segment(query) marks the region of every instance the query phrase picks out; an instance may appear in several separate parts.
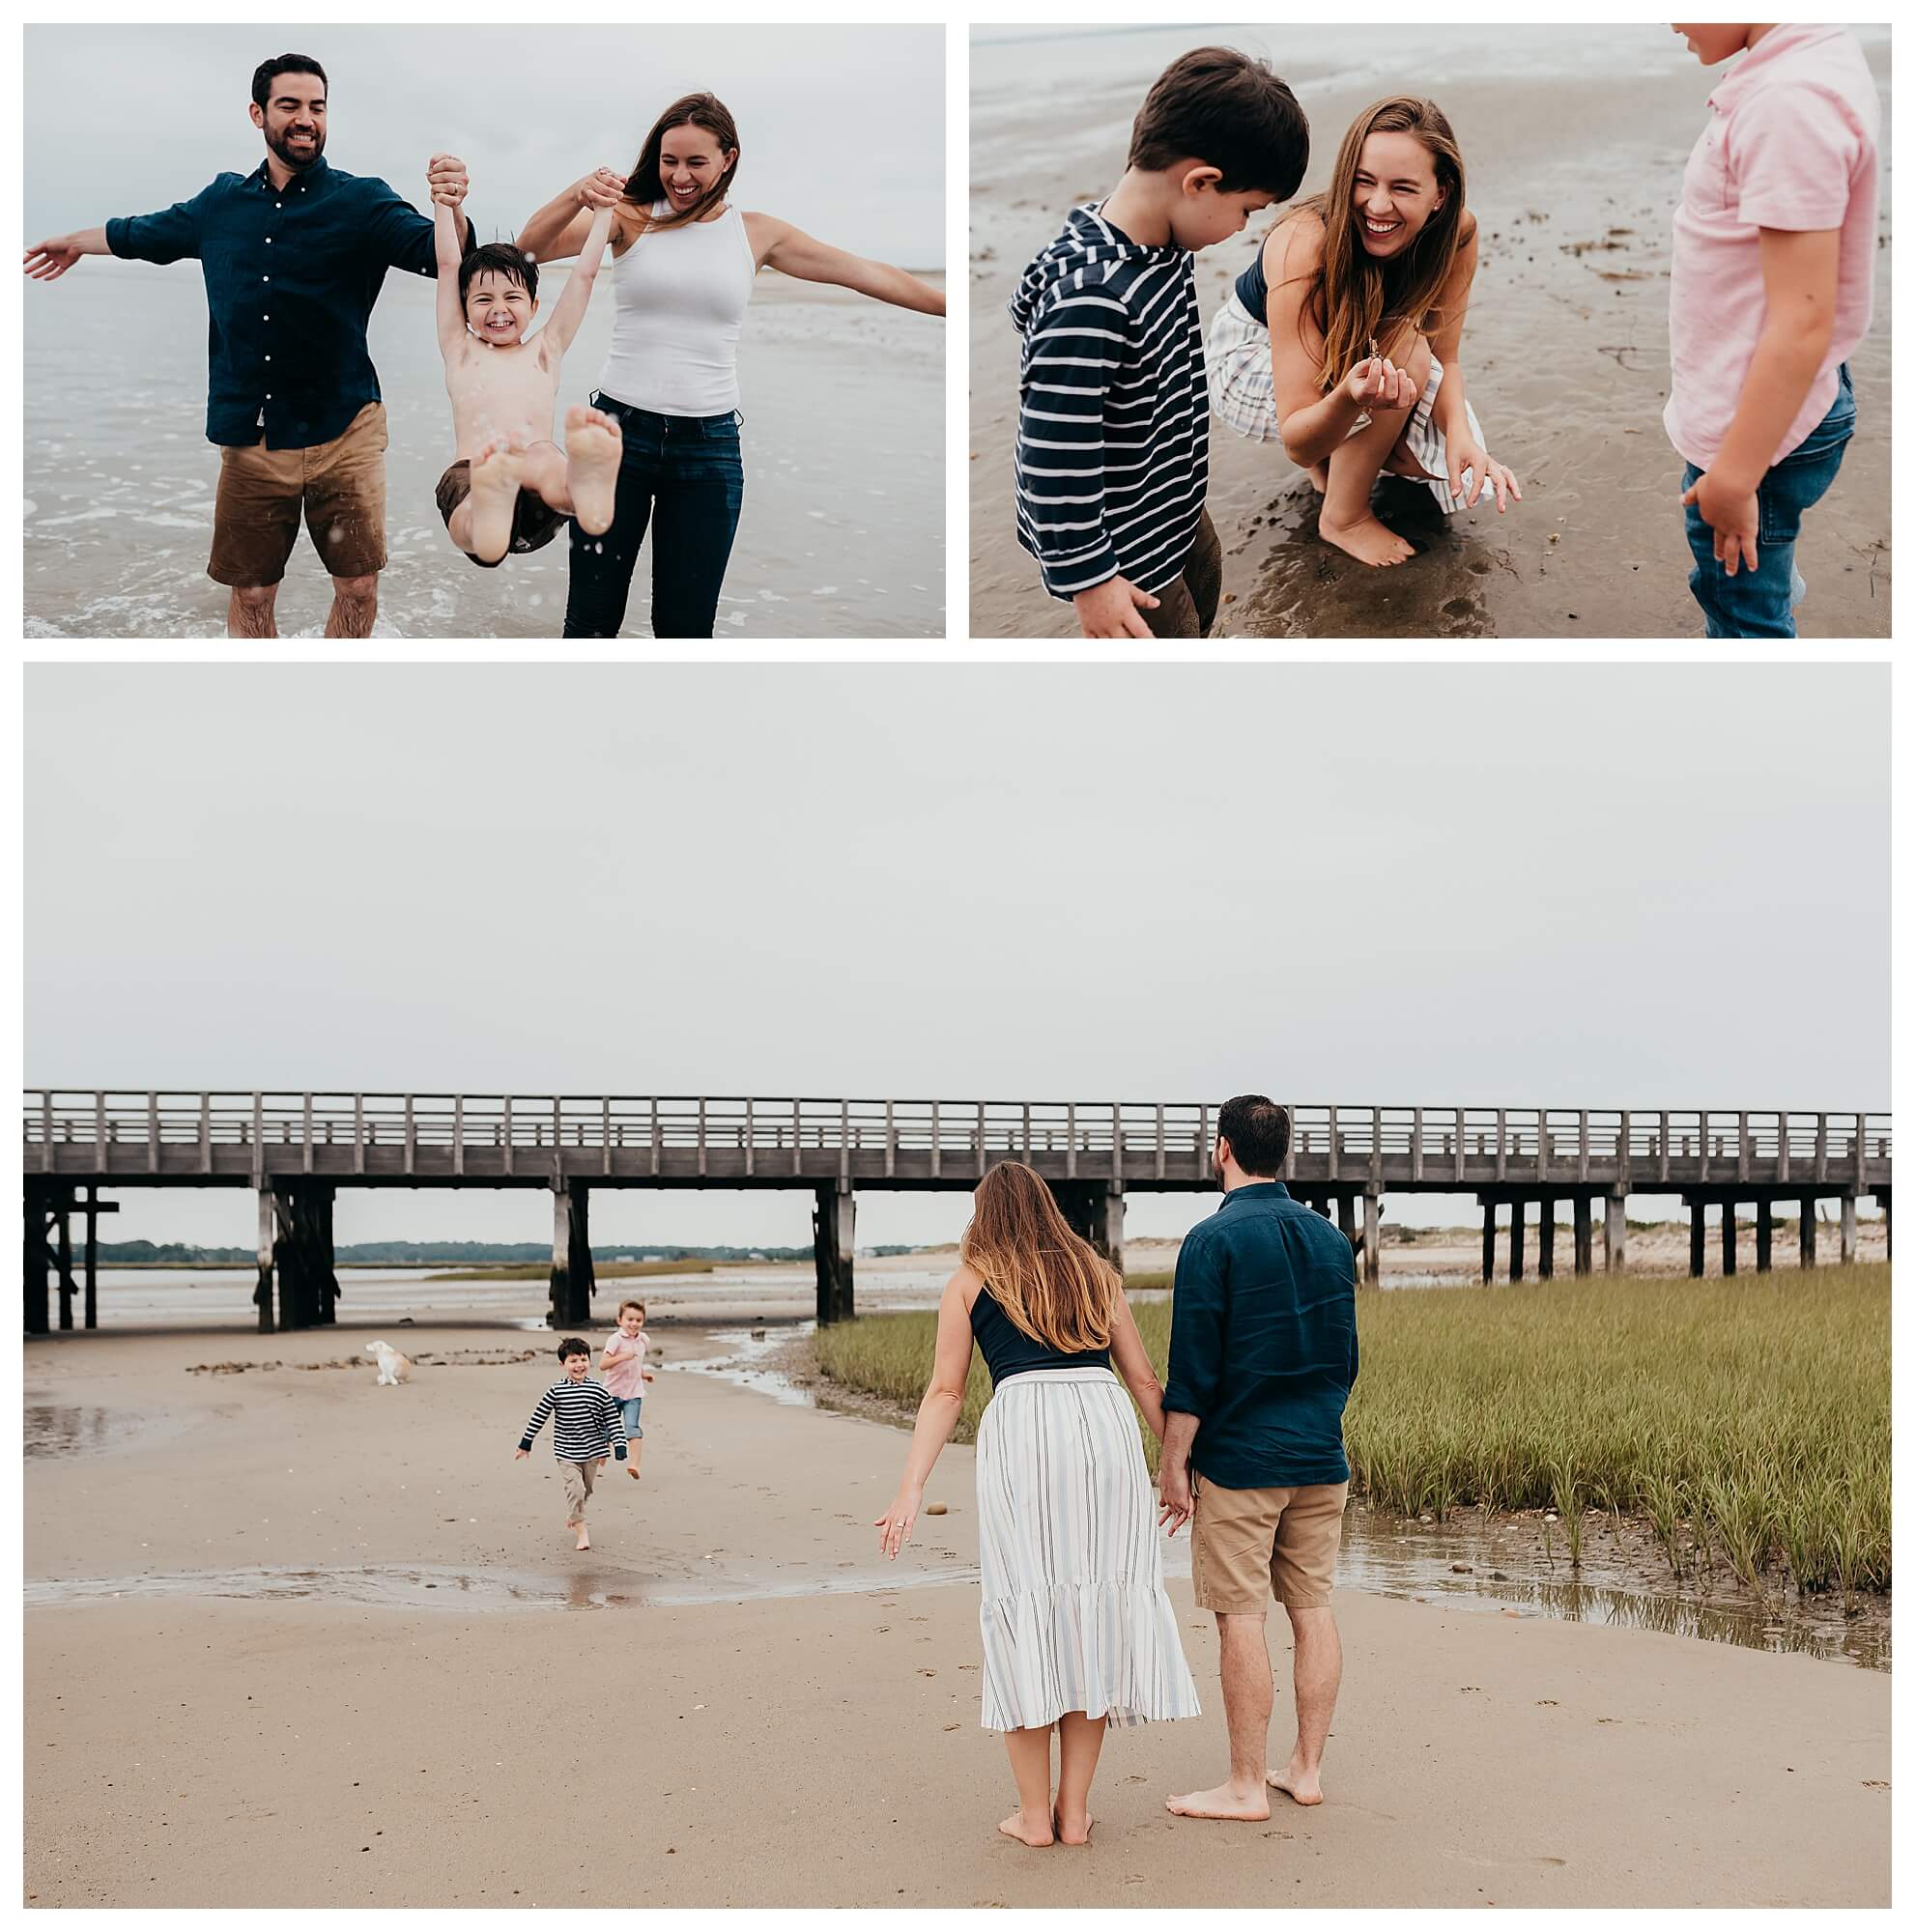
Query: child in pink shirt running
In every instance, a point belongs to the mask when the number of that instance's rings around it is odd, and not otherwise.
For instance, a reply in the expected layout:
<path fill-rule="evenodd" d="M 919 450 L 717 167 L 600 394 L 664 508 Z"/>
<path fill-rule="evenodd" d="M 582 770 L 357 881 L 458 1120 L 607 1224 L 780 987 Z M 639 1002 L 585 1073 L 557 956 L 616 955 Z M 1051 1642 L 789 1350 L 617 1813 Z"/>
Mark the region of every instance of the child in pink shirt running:
<path fill-rule="evenodd" d="M 1689 579 L 1710 638 L 1795 637 L 1793 609 L 1805 590 L 1792 557 L 1803 516 L 1834 483 L 1857 414 L 1846 359 L 1870 327 L 1875 257 L 1880 112 L 1876 87 L 1858 41 L 1839 25 L 1674 25 L 1705 68 L 1740 57 L 1709 98 L 1712 118 L 1690 156 L 1676 213 L 1670 304 L 1672 387 L 1664 423 L 1685 465 L 1683 499 L 1696 567 Z"/>
<path fill-rule="evenodd" d="M 645 1384 L 656 1378 L 645 1365 L 650 1341 L 644 1331 L 645 1305 L 637 1299 L 627 1299 L 619 1304 L 617 1331 L 610 1338 L 599 1362 L 607 1389 L 620 1404 L 624 1429 L 629 1446 L 629 1474 L 639 1480 L 643 1435 L 640 1419 Z"/>

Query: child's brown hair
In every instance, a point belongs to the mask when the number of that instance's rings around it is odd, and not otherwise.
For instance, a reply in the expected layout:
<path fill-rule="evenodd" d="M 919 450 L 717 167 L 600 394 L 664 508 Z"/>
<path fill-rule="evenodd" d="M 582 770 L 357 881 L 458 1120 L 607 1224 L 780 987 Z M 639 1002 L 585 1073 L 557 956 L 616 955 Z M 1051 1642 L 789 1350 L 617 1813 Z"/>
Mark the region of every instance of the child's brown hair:
<path fill-rule="evenodd" d="M 634 1298 L 628 1298 L 620 1302 L 617 1312 L 620 1319 L 627 1308 L 636 1309 L 643 1318 L 646 1315 L 646 1308 L 643 1301 Z"/>

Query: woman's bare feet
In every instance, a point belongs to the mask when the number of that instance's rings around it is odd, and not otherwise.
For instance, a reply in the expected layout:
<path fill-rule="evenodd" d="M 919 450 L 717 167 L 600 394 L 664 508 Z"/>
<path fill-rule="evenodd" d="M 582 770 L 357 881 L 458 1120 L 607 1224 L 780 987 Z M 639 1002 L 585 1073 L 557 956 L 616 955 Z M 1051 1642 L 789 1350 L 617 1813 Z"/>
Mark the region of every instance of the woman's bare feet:
<path fill-rule="evenodd" d="M 1415 554 L 1415 547 L 1391 531 L 1373 515 L 1367 515 L 1351 524 L 1334 523 L 1326 511 L 1319 519 L 1319 534 L 1327 541 L 1364 563 L 1379 567 L 1401 564 Z"/>
<path fill-rule="evenodd" d="M 472 554 L 490 564 L 502 558 L 509 549 L 525 455 L 524 445 L 516 436 L 509 440 L 490 438 L 471 460 L 470 527 Z"/>
<path fill-rule="evenodd" d="M 1052 1828 L 1057 1842 L 1067 1845 L 1080 1846 L 1088 1843 L 1095 1820 L 1088 1812 L 1080 1818 L 1066 1822 L 1060 1809 L 1054 1809 L 1052 1815 Z"/>
<path fill-rule="evenodd" d="M 1261 1786 L 1245 1791 L 1228 1783 L 1210 1790 L 1170 1797 L 1165 1801 L 1166 1808 L 1175 1814 L 1196 1818 L 1250 1822 L 1267 1820 L 1270 1815 L 1268 1798 Z"/>
<path fill-rule="evenodd" d="M 998 1828 L 1000 1833 L 1032 1848 L 1043 1848 L 1052 1844 L 1055 1836 L 1050 1821 L 1046 1818 L 1032 1820 L 1021 1808 L 1001 1821 Z"/>
<path fill-rule="evenodd" d="M 622 434 L 616 421 L 605 412 L 575 404 L 566 412 L 567 480 L 577 522 L 587 534 L 598 535 L 610 527 L 614 519 L 617 475 L 622 453 Z"/>
<path fill-rule="evenodd" d="M 1299 1805 L 1313 1806 L 1324 1803 L 1319 1773 L 1300 1773 L 1294 1764 L 1282 1773 L 1267 1772 L 1267 1786 L 1283 1793 Z"/>

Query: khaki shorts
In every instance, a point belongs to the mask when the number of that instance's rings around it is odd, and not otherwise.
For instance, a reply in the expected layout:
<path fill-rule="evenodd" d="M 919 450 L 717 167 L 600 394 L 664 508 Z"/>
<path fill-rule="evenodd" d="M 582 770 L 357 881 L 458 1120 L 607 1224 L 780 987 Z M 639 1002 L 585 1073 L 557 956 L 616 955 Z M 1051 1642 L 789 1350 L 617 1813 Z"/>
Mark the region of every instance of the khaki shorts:
<path fill-rule="evenodd" d="M 583 1521 L 586 1504 L 593 1492 L 597 1459 L 583 1463 L 560 1461 L 558 1466 L 569 1511 L 566 1526 L 575 1526 Z"/>
<path fill-rule="evenodd" d="M 368 403 L 336 439 L 303 448 L 269 449 L 263 440 L 250 446 L 222 446 L 209 577 L 231 587 L 259 588 L 280 582 L 297 539 L 302 516 L 314 546 L 329 577 L 349 579 L 377 574 L 386 563 L 385 454 L 388 439 L 383 403 Z"/>
<path fill-rule="evenodd" d="M 1224 1614 L 1263 1615 L 1271 1593 L 1288 1607 L 1321 1607 L 1329 1603 L 1349 1483 L 1242 1490 L 1227 1489 L 1193 1475 L 1192 1577 L 1197 1606 Z"/>

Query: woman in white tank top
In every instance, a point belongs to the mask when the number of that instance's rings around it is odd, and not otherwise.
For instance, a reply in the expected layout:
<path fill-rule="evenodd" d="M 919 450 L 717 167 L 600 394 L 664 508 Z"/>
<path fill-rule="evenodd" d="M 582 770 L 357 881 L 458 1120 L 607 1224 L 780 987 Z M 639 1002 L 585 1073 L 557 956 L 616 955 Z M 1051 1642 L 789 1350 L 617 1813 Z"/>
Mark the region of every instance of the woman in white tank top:
<path fill-rule="evenodd" d="M 756 272 L 767 264 L 797 279 L 835 284 L 901 307 L 943 316 L 944 293 L 902 270 L 830 247 L 771 214 L 739 212 L 727 200 L 739 161 L 739 139 L 729 112 L 710 94 L 694 94 L 672 104 L 653 127 L 629 178 L 601 168 L 565 190 L 528 221 L 517 244 L 543 265 L 576 254 L 597 206 L 615 206 L 610 276 L 617 302 L 612 343 L 592 404 L 621 423 L 623 449 L 614 524 L 601 537 L 586 536 L 573 523 L 565 637 L 615 637 L 622 625 L 632 576 L 647 527 L 652 527 L 652 631 L 659 638 L 709 638 L 742 503 L 737 348 Z"/>

